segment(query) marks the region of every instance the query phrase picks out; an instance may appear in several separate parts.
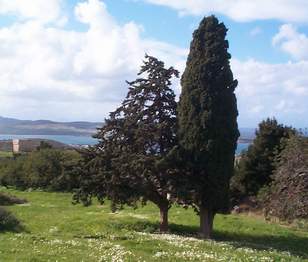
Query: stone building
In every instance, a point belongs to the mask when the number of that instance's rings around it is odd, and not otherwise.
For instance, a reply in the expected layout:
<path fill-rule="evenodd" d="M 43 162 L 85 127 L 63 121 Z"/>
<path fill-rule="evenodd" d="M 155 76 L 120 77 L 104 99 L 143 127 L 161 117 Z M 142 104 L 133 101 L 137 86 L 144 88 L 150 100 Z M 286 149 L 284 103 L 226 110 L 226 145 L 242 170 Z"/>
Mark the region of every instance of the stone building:
<path fill-rule="evenodd" d="M 13 153 L 19 153 L 20 151 L 20 143 L 19 139 L 13 139 L 12 142 L 12 149 Z"/>
<path fill-rule="evenodd" d="M 0 140 L 0 151 L 10 152 L 17 153 L 25 153 L 34 151 L 39 147 L 41 142 L 43 141 L 47 143 L 53 147 L 51 148 L 58 149 L 72 149 L 72 146 L 61 143 L 56 141 L 43 139 L 37 139 L 33 138 L 35 139 L 22 139 L 4 140 Z"/>

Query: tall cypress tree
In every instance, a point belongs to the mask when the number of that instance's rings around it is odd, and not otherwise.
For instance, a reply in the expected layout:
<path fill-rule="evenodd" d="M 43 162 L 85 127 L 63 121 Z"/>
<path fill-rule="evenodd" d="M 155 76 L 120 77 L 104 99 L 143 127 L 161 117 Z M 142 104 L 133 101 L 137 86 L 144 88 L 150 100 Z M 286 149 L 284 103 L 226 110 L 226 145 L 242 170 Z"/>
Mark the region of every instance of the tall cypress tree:
<path fill-rule="evenodd" d="M 206 238 L 210 237 L 213 225 L 213 220 L 216 213 L 228 211 L 229 195 L 229 182 L 233 172 L 235 151 L 239 134 L 237 123 L 238 112 L 236 98 L 234 93 L 238 80 L 234 80 L 229 61 L 231 57 L 227 50 L 229 46 L 226 37 L 227 30 L 224 24 L 219 22 L 215 16 L 203 18 L 198 29 L 194 32 L 185 71 L 181 79 L 182 91 L 178 108 L 179 128 L 178 134 L 182 160 L 185 176 L 188 181 L 180 191 L 185 193 L 184 201 L 194 206 L 200 216 L 200 227 L 201 235 Z"/>

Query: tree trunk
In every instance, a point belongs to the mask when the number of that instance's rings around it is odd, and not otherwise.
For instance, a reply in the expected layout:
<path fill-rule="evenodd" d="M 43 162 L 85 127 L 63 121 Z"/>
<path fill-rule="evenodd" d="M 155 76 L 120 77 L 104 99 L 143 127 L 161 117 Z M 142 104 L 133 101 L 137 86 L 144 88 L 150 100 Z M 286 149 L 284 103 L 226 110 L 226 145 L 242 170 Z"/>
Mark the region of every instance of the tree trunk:
<path fill-rule="evenodd" d="M 158 207 L 160 208 L 160 232 L 167 232 L 168 230 L 168 207 L 162 206 Z"/>
<path fill-rule="evenodd" d="M 200 207 L 200 236 L 205 239 L 210 239 L 213 229 L 214 212 L 208 208 Z"/>
<path fill-rule="evenodd" d="M 210 224 L 209 222 L 210 235 L 210 239 L 212 237 L 213 227 L 213 223 L 215 215 L 215 214 L 212 210 L 210 213 L 210 219 L 209 217 L 210 221 L 209 220 Z"/>

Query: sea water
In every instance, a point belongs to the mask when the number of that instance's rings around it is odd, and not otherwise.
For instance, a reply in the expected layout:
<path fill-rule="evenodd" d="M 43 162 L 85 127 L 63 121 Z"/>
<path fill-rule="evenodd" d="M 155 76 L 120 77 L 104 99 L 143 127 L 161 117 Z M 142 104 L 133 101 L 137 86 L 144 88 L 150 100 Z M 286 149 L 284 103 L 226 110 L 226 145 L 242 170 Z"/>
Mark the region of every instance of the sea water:
<path fill-rule="evenodd" d="M 0 140 L 22 139 L 28 139 L 37 138 L 53 140 L 66 144 L 73 145 L 93 145 L 97 143 L 97 139 L 93 138 L 89 136 L 82 136 L 62 135 L 1 135 L 0 133 Z M 249 144 L 250 143 L 238 143 L 236 154 L 239 154 L 248 148 Z"/>

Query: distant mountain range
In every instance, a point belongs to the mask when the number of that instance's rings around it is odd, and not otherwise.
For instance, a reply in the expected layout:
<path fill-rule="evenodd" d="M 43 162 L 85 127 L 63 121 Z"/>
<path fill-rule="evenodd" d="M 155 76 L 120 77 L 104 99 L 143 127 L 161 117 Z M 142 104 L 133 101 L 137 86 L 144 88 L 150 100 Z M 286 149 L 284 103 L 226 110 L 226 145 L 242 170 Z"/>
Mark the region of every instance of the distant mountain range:
<path fill-rule="evenodd" d="M 83 121 L 71 122 L 56 122 L 48 120 L 20 120 L 12 118 L 6 118 L 0 116 L 0 134 L 19 135 L 61 135 L 84 136 L 91 136 L 96 132 L 96 128 L 101 127 L 104 123 L 96 122 L 87 122 Z M 240 128 L 241 137 L 240 138 L 240 142 L 251 142 L 255 135 L 255 128 Z"/>
<path fill-rule="evenodd" d="M 101 127 L 103 123 L 95 122 L 87 122 L 83 121 L 73 122 L 57 122 L 46 120 L 34 120 L 36 121 L 28 120 L 20 120 L 12 118 L 6 118 L 0 116 L 0 134 L 19 135 L 66 135 L 85 136 L 89 136 L 95 133 L 97 127 Z"/>
<path fill-rule="evenodd" d="M 246 143 L 251 143 L 254 138 L 255 138 L 255 134 L 256 128 L 239 128 L 240 132 L 240 135 L 239 142 L 243 143 L 248 142 Z"/>

